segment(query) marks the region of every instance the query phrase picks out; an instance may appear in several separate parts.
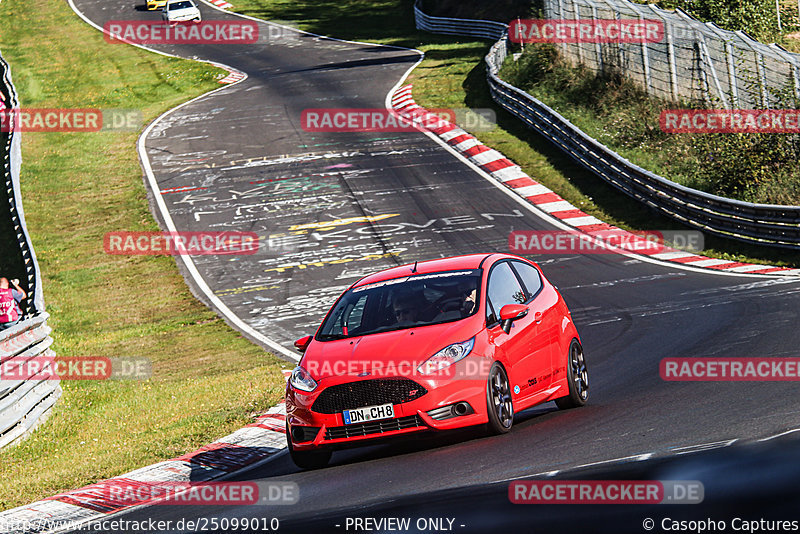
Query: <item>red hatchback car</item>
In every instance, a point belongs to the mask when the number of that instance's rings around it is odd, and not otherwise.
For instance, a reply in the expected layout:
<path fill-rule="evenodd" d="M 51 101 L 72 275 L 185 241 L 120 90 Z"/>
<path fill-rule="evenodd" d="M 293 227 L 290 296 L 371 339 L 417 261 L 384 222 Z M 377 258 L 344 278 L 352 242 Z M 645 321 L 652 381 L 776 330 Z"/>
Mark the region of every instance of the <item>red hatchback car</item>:
<path fill-rule="evenodd" d="M 302 337 L 294 345 L 304 354 L 288 381 L 286 395 L 288 449 L 295 464 L 306 469 L 326 466 L 335 448 L 372 443 L 375 439 L 430 430 L 446 430 L 483 424 L 493 433 L 509 432 L 515 412 L 553 399 L 561 409 L 585 405 L 588 394 L 588 377 L 580 339 L 563 298 L 535 263 L 516 256 L 498 253 L 469 255 L 422 262 L 388 269 L 360 279 L 339 297 L 314 336 Z"/>

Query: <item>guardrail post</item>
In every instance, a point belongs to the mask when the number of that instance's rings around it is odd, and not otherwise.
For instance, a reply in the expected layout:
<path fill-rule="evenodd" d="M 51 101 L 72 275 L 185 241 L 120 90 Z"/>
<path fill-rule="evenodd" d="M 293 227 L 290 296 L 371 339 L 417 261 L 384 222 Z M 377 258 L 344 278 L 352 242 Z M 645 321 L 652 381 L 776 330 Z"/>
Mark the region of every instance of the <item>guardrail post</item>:
<path fill-rule="evenodd" d="M 756 57 L 756 63 L 758 75 L 761 99 L 761 106 L 764 110 L 770 108 L 770 106 L 767 89 L 766 67 L 765 67 L 763 54 L 757 52 Z"/>
<path fill-rule="evenodd" d="M 694 49 L 700 80 L 700 89 L 702 94 L 704 105 L 709 106 L 711 101 L 710 90 L 710 86 L 707 73 L 705 69 L 705 64 L 699 41 L 695 41 L 694 45 Z"/>
<path fill-rule="evenodd" d="M 704 38 L 701 33 L 698 41 L 701 52 L 704 59 L 704 64 L 706 65 L 712 76 L 718 97 L 726 109 L 730 109 L 724 93 L 722 90 L 714 63 L 710 55 Z"/>
<path fill-rule="evenodd" d="M 647 39 L 643 39 L 641 43 L 642 63 L 643 68 L 644 86 L 647 94 L 651 95 L 653 91 L 650 64 L 648 44 Z M 643 27 L 646 20 L 642 11 L 634 4 L 629 5 L 638 15 Z"/>
<path fill-rule="evenodd" d="M 672 98 L 674 102 L 679 102 L 679 91 L 675 51 L 673 37 L 674 24 L 665 24 L 665 28 L 667 40 L 667 55 L 670 78 L 670 83 Z"/>
<path fill-rule="evenodd" d="M 794 95 L 795 101 L 793 104 L 794 107 L 800 106 L 800 66 L 793 64 L 789 64 L 792 71 L 794 86 Z"/>
<path fill-rule="evenodd" d="M 649 55 L 648 44 L 646 40 L 643 40 L 642 45 L 641 43 L 642 49 L 643 65 L 645 81 L 645 85 L 646 91 L 648 95 L 652 93 L 652 84 Z M 643 15 L 640 14 L 640 20 L 644 26 L 645 19 Z"/>
<path fill-rule="evenodd" d="M 602 47 L 600 43 L 596 41 L 595 48 L 597 56 L 598 69 L 601 74 L 605 72 L 603 56 Z M 592 16 L 593 20 L 597 20 L 598 17 L 597 12 L 597 8 L 595 3 L 591 1 Z"/>
<path fill-rule="evenodd" d="M 580 6 L 577 2 L 573 4 L 573 18 L 575 21 L 577 27 L 580 20 Z M 579 39 L 575 45 L 577 49 L 578 60 L 580 64 L 584 64 L 584 60 L 583 53 L 582 44 Z"/>
<path fill-rule="evenodd" d="M 620 71 L 624 70 L 625 66 L 625 53 L 624 49 L 623 44 L 620 40 L 617 44 L 617 55 L 618 67 Z M 607 0 L 602 0 L 605 5 L 610 9 L 619 25 L 621 19 L 621 15 L 618 9 L 617 9 Z"/>
<path fill-rule="evenodd" d="M 733 54 L 733 48 L 730 39 L 726 39 L 722 33 L 720 28 L 713 23 L 710 22 L 705 25 L 707 29 L 713 33 L 719 41 L 724 43 L 726 64 L 730 90 L 729 96 L 731 97 L 731 109 L 739 109 L 739 104 L 738 85 L 736 77 L 736 69 Z M 708 53 L 707 48 L 705 53 Z"/>
<path fill-rule="evenodd" d="M 559 17 L 562 21 L 565 20 L 564 7 L 564 2 L 562 1 L 558 3 L 559 11 Z M 562 48 L 565 58 L 567 58 L 568 54 L 568 45 L 566 42 L 562 42 Z"/>
<path fill-rule="evenodd" d="M 733 48 L 730 43 L 726 41 L 725 45 L 730 91 L 731 101 L 733 109 L 739 109 L 740 106 L 739 101 L 737 75 L 734 57 L 733 54 Z"/>

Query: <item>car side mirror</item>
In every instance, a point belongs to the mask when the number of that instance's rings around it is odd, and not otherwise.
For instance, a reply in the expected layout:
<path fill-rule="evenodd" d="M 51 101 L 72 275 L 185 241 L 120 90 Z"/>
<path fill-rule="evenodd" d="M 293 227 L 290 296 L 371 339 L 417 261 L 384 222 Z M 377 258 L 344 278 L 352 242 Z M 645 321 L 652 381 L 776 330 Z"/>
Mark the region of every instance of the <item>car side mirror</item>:
<path fill-rule="evenodd" d="M 513 322 L 526 316 L 529 311 L 528 307 L 522 304 L 509 304 L 502 307 L 500 311 L 500 321 L 502 330 L 507 334 L 509 334 Z"/>
<path fill-rule="evenodd" d="M 301 354 L 305 352 L 313 338 L 311 335 L 307 335 L 298 339 L 294 343 L 295 347 Z"/>

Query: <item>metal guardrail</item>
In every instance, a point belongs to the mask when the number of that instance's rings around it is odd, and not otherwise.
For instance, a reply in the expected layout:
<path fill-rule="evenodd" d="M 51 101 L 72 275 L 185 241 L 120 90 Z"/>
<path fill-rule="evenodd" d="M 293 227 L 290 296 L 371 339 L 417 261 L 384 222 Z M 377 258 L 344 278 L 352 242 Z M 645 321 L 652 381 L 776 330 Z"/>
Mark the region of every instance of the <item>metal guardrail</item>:
<path fill-rule="evenodd" d="M 498 34 L 491 34 L 498 23 L 489 21 L 433 17 L 421 12 L 418 0 L 415 4 L 415 18 L 419 29 L 439 33 L 451 34 L 462 29 L 462 35 L 498 39 L 485 58 L 488 83 L 492 97 L 498 104 L 554 143 L 581 165 L 624 193 L 663 214 L 689 226 L 717 235 L 742 241 L 800 250 L 800 206 L 784 206 L 748 203 L 722 197 L 685 187 L 637 166 L 583 132 L 554 110 L 525 92 L 505 82 L 498 77 L 498 71 L 506 58 L 508 48 L 507 25 L 502 24 L 504 30 Z"/>
<path fill-rule="evenodd" d="M 0 448 L 21 439 L 49 414 L 50 410 L 62 393 L 59 380 L 38 379 L 24 380 L 0 380 Z M 13 376 L 21 366 L 25 370 L 27 364 L 32 358 L 51 357 L 56 356 L 50 348 L 54 340 L 50 337 L 51 329 L 45 322 L 49 315 L 45 313 L 0 332 L 0 365 L 4 376 Z"/>
<path fill-rule="evenodd" d="M 414 9 L 416 28 L 434 33 L 453 35 L 468 36 L 497 40 L 506 33 L 508 28 L 507 24 L 494 21 L 435 17 L 428 15 L 421 11 L 418 0 L 415 4 Z"/>
<path fill-rule="evenodd" d="M 30 296 L 23 303 L 24 319 L 14 326 L 0 332 L 0 448 L 22 439 L 39 423 L 46 418 L 62 391 L 58 380 L 2 380 L 32 358 L 43 356 L 54 357 L 51 347 L 53 341 L 50 336 L 51 328 L 45 323 L 49 316 L 44 311 L 44 302 L 38 265 L 27 230 L 21 200 L 19 177 L 21 162 L 21 144 L 19 132 L 13 131 L 14 121 L 9 121 L 12 131 L 2 133 L 0 152 L 4 187 L 0 194 L 0 209 L 7 210 L 19 249 L 20 264 L 25 270 L 26 280 L 22 283 Z M 19 108 L 19 103 L 12 81 L 8 64 L 0 56 L 0 104 L 5 108 Z"/>

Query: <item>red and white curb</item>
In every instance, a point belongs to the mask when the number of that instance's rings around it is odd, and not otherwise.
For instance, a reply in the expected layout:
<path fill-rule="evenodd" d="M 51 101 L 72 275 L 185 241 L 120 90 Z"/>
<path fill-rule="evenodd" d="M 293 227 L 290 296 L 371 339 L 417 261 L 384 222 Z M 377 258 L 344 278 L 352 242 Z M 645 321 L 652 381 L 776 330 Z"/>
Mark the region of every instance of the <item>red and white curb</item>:
<path fill-rule="evenodd" d="M 210 3 L 222 9 L 229 9 L 233 8 L 233 5 L 228 2 L 224 0 L 208 0 Z"/>
<path fill-rule="evenodd" d="M 247 75 L 242 72 L 238 71 L 226 66 L 219 64 L 215 65 L 229 72 L 227 76 L 217 81 L 222 84 L 230 84 L 235 83 L 247 77 Z"/>
<path fill-rule="evenodd" d="M 406 85 L 396 90 L 391 100 L 393 109 L 407 119 L 426 125 L 428 129 L 463 156 L 530 203 L 562 223 L 586 233 L 613 230 L 615 235 L 628 234 L 634 239 L 635 236 L 585 213 L 543 185 L 533 180 L 517 165 L 499 152 L 486 146 L 464 130 L 419 106 L 414 100 L 412 94 L 412 85 Z M 668 247 L 662 247 L 658 253 L 636 252 L 654 259 L 671 262 L 693 267 L 733 273 L 762 274 L 795 276 L 800 275 L 800 269 L 751 264 L 711 258 Z"/>
<path fill-rule="evenodd" d="M 193 452 L 80 488 L 62 493 L 31 504 L 0 512 L 0 533 L 42 533 L 73 529 L 81 524 L 106 517 L 113 513 L 153 503 L 155 499 L 147 498 L 138 501 L 128 498 L 121 502 L 109 497 L 115 493 L 109 489 L 123 485 L 144 489 L 135 493 L 143 495 L 157 495 L 159 491 L 145 491 L 166 482 L 175 483 L 191 483 L 207 482 L 227 478 L 244 469 L 267 460 L 286 448 L 285 425 L 285 403 L 281 402 L 256 419 L 253 423 Z"/>

